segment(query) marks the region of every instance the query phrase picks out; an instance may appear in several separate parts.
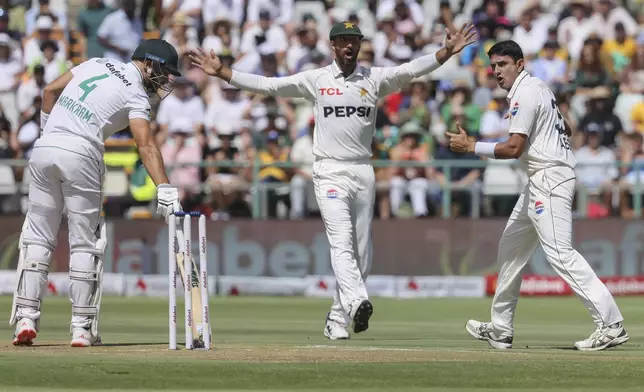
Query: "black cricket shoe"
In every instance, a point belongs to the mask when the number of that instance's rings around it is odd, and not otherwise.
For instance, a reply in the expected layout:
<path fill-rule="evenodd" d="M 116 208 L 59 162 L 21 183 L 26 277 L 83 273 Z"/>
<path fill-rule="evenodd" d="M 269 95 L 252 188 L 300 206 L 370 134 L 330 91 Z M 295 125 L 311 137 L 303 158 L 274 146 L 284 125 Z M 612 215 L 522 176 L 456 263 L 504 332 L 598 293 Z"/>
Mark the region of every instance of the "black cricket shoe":
<path fill-rule="evenodd" d="M 353 329 L 354 333 L 358 333 L 368 330 L 369 326 L 368 322 L 373 313 L 373 306 L 369 300 L 363 300 L 358 307 L 353 317 Z"/>

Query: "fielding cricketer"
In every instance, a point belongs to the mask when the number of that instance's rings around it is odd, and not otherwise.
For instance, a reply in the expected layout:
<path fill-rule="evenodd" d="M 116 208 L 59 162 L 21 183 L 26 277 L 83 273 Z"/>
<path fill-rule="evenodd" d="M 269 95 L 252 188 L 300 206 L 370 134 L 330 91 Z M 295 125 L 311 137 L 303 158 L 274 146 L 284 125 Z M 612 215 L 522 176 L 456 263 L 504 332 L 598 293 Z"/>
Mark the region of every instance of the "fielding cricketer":
<path fill-rule="evenodd" d="M 42 135 L 36 142 L 29 163 L 32 179 L 29 190 L 29 206 L 20 239 L 20 257 L 18 263 L 18 281 L 13 303 L 10 324 L 15 327 L 13 345 L 31 345 L 38 331 L 42 299 L 48 281 L 47 277 L 64 208 L 67 212 L 70 249 L 70 297 L 72 304 L 71 334 L 73 347 L 85 347 L 101 344 L 98 327 L 102 286 L 102 260 L 106 244 L 104 220 L 101 216 L 103 178 L 105 171 L 103 156 L 105 139 L 129 126 L 144 165 L 157 187 L 158 212 L 167 218 L 172 213 L 181 209 L 177 189 L 169 185 L 161 155 L 155 143 L 150 127 L 150 99 L 162 99 L 171 92 L 170 75 L 179 76 L 177 51 L 164 40 L 149 40 L 141 43 L 132 56 L 133 61 L 125 64 L 113 59 L 93 58 L 81 64 L 52 81 L 44 88 L 41 118 Z"/>
<path fill-rule="evenodd" d="M 329 37 L 336 59 L 331 65 L 281 78 L 270 78 L 236 71 L 224 66 L 214 52 L 208 54 L 200 49 L 191 56 L 193 63 L 209 75 L 218 77 L 242 89 L 261 94 L 285 97 L 302 97 L 313 103 L 315 119 L 313 150 L 314 157 L 313 178 L 315 192 L 330 246 L 331 260 L 337 283 L 333 303 L 325 324 L 324 335 L 333 340 L 350 338 L 347 328 L 352 320 L 354 333 L 365 331 L 373 311 L 365 285 L 372 257 L 371 229 L 375 192 L 374 171 L 371 162 L 371 143 L 374 134 L 378 100 L 406 86 L 414 78 L 428 74 L 476 39 L 473 27 L 465 23 L 459 31 L 448 31 L 444 47 L 434 53 L 420 57 L 399 66 L 366 68 L 356 64 L 363 36 L 358 26 L 350 21 L 333 24 Z"/>
<path fill-rule="evenodd" d="M 498 260 L 501 265 L 489 323 L 469 319 L 465 329 L 475 338 L 488 341 L 493 348 L 511 349 L 514 332 L 513 321 L 520 292 L 522 271 L 540 243 L 550 264 L 572 289 L 589 311 L 596 325 L 596 330 L 586 339 L 575 343 L 574 347 L 579 350 L 594 351 L 601 350 L 625 343 L 629 338 L 622 324 L 623 318 L 610 292 L 597 276 L 586 260 L 572 247 L 572 205 L 576 181 L 574 169 L 577 164 L 569 143 L 571 129 L 559 111 L 555 97 L 545 82 L 529 75 L 524 69 L 525 64 L 521 47 L 513 41 L 504 41 L 495 44 L 488 52 L 492 69 L 501 88 L 509 91 L 507 98 L 510 110 L 510 136 L 507 141 L 497 143 L 473 142 L 458 123 L 458 133 L 447 133 L 452 151 L 474 153 L 483 157 L 498 159 L 520 159 L 528 174 L 528 182 L 513 211 L 502 235 L 498 249 Z"/>

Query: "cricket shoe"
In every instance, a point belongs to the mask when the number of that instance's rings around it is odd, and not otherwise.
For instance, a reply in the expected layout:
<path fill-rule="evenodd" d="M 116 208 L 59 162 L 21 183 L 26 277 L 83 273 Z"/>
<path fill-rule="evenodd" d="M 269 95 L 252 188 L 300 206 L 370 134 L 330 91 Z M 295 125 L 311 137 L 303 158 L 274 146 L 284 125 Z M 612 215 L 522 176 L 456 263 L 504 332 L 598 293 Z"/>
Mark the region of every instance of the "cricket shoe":
<path fill-rule="evenodd" d="M 629 341 L 629 337 L 625 329 L 623 327 L 621 322 L 607 327 L 599 327 L 586 339 L 575 343 L 574 346 L 577 350 L 586 351 L 598 351 L 617 346 Z"/>
<path fill-rule="evenodd" d="M 465 328 L 470 335 L 479 340 L 487 341 L 491 347 L 498 349 L 509 349 L 512 347 L 513 337 L 496 337 L 493 331 L 491 323 L 487 323 L 474 320 L 469 320 L 466 324 Z"/>
<path fill-rule="evenodd" d="M 353 323 L 353 333 L 359 333 L 365 331 L 369 328 L 369 320 L 373 313 L 373 306 L 369 300 L 364 300 L 355 308 L 355 312 L 353 306 L 351 313 L 353 313 L 352 317 Z"/>
<path fill-rule="evenodd" d="M 327 314 L 326 322 L 325 323 L 324 334 L 328 339 L 333 340 L 343 340 L 350 339 L 350 336 L 346 328 L 336 321 L 329 318 L 329 314 Z"/>
<path fill-rule="evenodd" d="M 73 347 L 82 347 L 97 346 L 102 344 L 100 336 L 93 336 L 89 329 L 81 328 L 75 328 L 73 329 L 71 345 Z"/>
<path fill-rule="evenodd" d="M 36 338 L 37 334 L 34 321 L 28 318 L 24 318 L 18 321 L 12 342 L 14 346 L 30 346 L 33 344 L 33 340 Z"/>

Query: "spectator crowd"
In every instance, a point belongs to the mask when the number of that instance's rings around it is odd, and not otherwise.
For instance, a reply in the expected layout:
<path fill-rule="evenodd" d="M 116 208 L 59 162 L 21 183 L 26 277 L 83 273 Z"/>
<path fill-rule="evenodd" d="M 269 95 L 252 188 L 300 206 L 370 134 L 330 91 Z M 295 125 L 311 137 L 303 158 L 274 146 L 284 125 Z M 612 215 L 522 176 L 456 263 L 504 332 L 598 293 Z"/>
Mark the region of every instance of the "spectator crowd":
<path fill-rule="evenodd" d="M 480 40 L 427 77 L 417 79 L 404 89 L 379 101 L 373 149 L 378 184 L 376 214 L 381 219 L 441 216 L 443 192 L 451 186 L 451 216 L 508 216 L 526 179 L 516 162 L 491 160 L 483 162 L 476 156 L 451 153 L 442 134 L 460 122 L 472 138 L 500 142 L 508 137 L 506 92 L 498 88 L 485 53 L 496 41 L 514 39 L 526 54 L 526 71 L 550 84 L 560 109 L 573 128 L 572 145 L 578 159 L 578 186 L 588 198 L 583 206 L 588 217 L 633 216 L 633 187 L 644 181 L 644 59 L 644 4 L 643 0 L 343 0 L 88 0 L 83 4 L 62 0 L 39 0 L 27 4 L 0 0 L 0 159 L 27 159 L 39 132 L 40 93 L 45 85 L 82 60 L 101 56 L 127 61 L 142 38 L 162 37 L 178 49 L 183 77 L 177 79 L 174 92 L 154 108 L 153 128 L 174 185 L 180 187 L 184 207 L 205 211 L 214 219 L 248 216 L 255 210 L 270 218 L 301 219 L 316 215 L 317 206 L 312 187 L 312 162 L 313 106 L 304 100 L 277 98 L 246 93 L 191 66 L 188 53 L 198 47 L 213 51 L 231 68 L 275 78 L 329 65 L 333 59 L 327 32 L 335 21 L 348 20 L 359 25 L 365 36 L 358 60 L 364 66 L 394 66 L 437 50 L 445 38 L 441 10 L 451 9 L 456 26 L 471 20 L 477 28 Z M 126 207 L 145 205 L 152 200 L 151 183 L 139 161 L 126 129 L 107 141 L 106 164 L 125 173 L 126 190 L 106 202 L 120 203 Z M 26 173 L 14 166 L 15 181 L 20 182 Z M 105 186 L 119 188 L 110 179 Z M 446 166 L 439 163 L 447 160 L 456 164 Z"/>

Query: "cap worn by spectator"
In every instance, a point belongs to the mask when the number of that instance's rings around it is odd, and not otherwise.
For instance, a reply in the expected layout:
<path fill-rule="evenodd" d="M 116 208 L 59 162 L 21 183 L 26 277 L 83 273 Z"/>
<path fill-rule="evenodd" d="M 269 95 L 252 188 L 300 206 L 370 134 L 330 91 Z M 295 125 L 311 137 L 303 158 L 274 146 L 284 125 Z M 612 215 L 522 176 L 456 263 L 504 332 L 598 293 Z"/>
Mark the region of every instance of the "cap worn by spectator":
<path fill-rule="evenodd" d="M 569 3 L 571 7 L 576 6 L 586 7 L 588 4 L 587 0 L 570 0 Z"/>
<path fill-rule="evenodd" d="M 409 46 L 405 45 L 392 45 L 389 49 L 389 53 L 398 60 L 398 61 L 403 62 L 406 60 L 410 60 L 413 55 L 413 51 L 412 50 Z"/>
<path fill-rule="evenodd" d="M 555 50 L 559 48 L 559 45 L 557 41 L 555 40 L 550 40 L 546 41 L 543 47 L 545 49 L 555 49 Z"/>
<path fill-rule="evenodd" d="M 304 13 L 302 17 L 302 23 L 305 23 L 312 20 L 313 21 L 317 21 L 315 17 L 312 13 L 308 12 L 306 13 Z"/>
<path fill-rule="evenodd" d="M 220 126 L 217 130 L 217 133 L 218 137 L 226 137 L 232 139 L 236 136 L 237 132 L 237 131 L 234 126 L 228 124 Z"/>
<path fill-rule="evenodd" d="M 259 14 L 259 19 L 262 20 L 270 20 L 271 18 L 271 14 L 269 10 L 261 10 Z"/>
<path fill-rule="evenodd" d="M 330 40 L 334 40 L 337 36 L 357 36 L 361 38 L 365 38 L 364 37 L 359 28 L 357 24 L 349 21 L 339 22 L 333 25 L 333 27 L 331 28 L 329 36 Z"/>
<path fill-rule="evenodd" d="M 177 117 L 171 121 L 170 125 L 168 130 L 170 134 L 190 134 L 194 133 L 194 129 L 192 121 L 189 117 Z"/>
<path fill-rule="evenodd" d="M 4 46 L 11 47 L 13 46 L 13 42 L 9 35 L 5 33 L 0 33 L 0 45 Z"/>
<path fill-rule="evenodd" d="M 380 16 L 379 22 L 391 22 L 395 21 L 395 15 L 393 11 L 387 11 Z"/>
<path fill-rule="evenodd" d="M 230 60 L 234 61 L 235 59 L 235 57 L 233 53 L 230 49 L 223 49 L 221 52 L 217 53 L 217 55 L 222 61 L 225 60 Z"/>
<path fill-rule="evenodd" d="M 177 26 L 191 26 L 194 24 L 194 20 L 187 15 L 186 13 L 182 12 L 176 12 L 173 16 L 173 24 Z"/>
<path fill-rule="evenodd" d="M 258 52 L 261 56 L 265 56 L 274 55 L 277 51 L 275 47 L 268 42 L 264 42 L 257 47 Z"/>
<path fill-rule="evenodd" d="M 605 86 L 599 86 L 594 88 L 593 88 L 589 95 L 590 100 L 591 99 L 607 99 L 611 97 L 611 92 L 609 88 Z"/>
<path fill-rule="evenodd" d="M 584 128 L 584 132 L 590 134 L 598 134 L 602 133 L 603 129 L 602 125 L 596 122 L 589 122 Z"/>
<path fill-rule="evenodd" d="M 268 142 L 278 142 L 280 137 L 279 132 L 275 130 L 270 130 L 267 134 L 267 136 L 266 137 Z"/>
<path fill-rule="evenodd" d="M 406 136 L 420 136 L 423 134 L 423 130 L 421 126 L 415 121 L 409 121 L 403 125 L 400 131 L 400 138 L 402 138 Z"/>
<path fill-rule="evenodd" d="M 46 15 L 40 15 L 36 21 L 36 25 L 35 26 L 36 30 L 51 30 L 54 26 L 54 24 L 52 18 Z"/>

